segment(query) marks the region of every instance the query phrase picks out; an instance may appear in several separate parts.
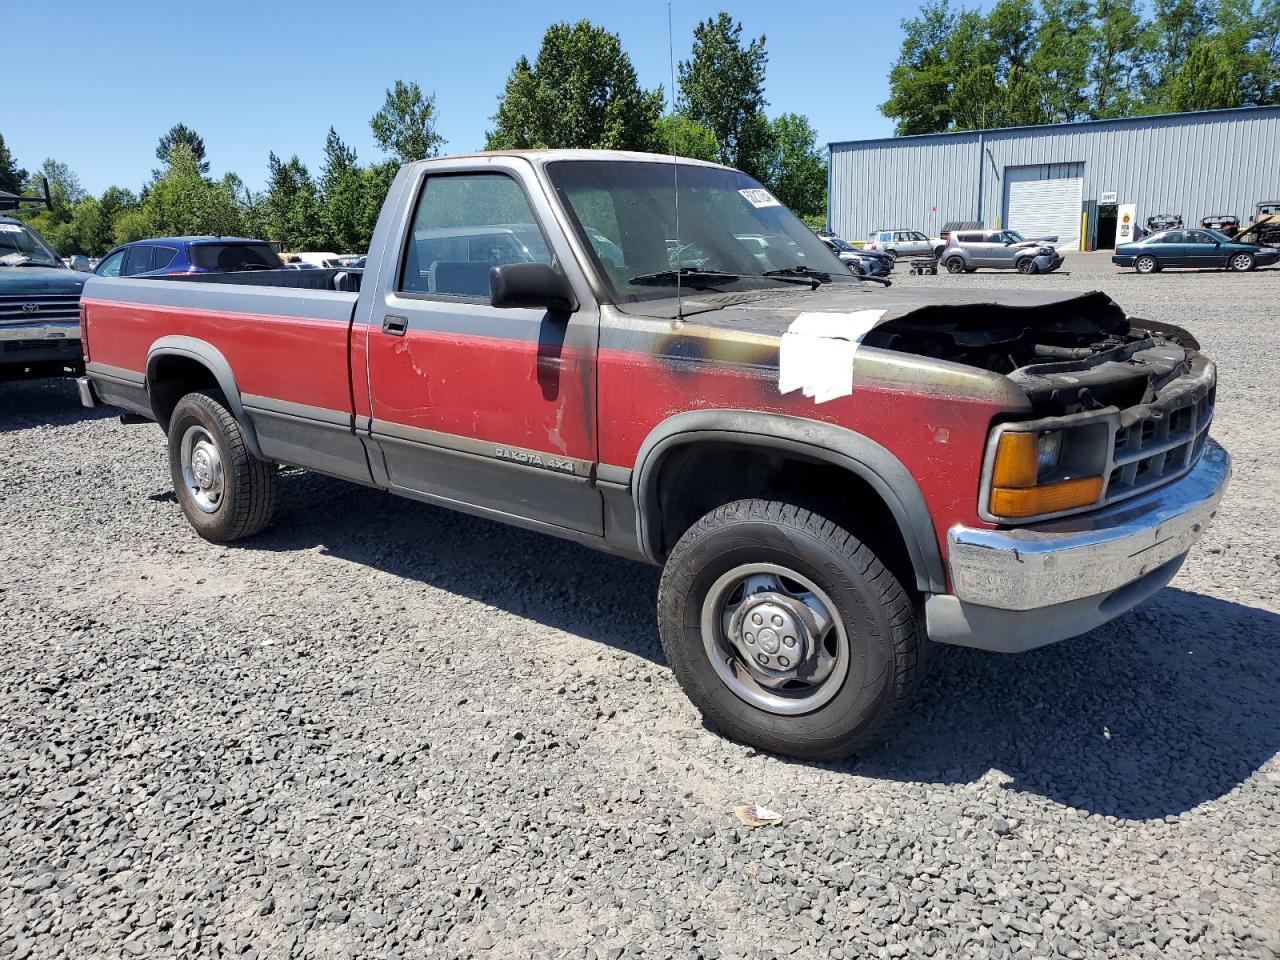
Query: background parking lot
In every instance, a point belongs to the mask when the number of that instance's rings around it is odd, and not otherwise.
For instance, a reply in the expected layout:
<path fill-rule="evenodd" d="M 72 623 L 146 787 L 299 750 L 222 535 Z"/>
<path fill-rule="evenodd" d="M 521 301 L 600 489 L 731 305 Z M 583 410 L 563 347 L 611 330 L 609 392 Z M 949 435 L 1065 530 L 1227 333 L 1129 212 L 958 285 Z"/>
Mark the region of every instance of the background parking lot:
<path fill-rule="evenodd" d="M 69 381 L 0 384 L 0 940 L 24 956 L 462 957 L 777 956 L 1273 956 L 1280 951 L 1280 604 L 1280 317 L 1280 271 L 1119 273 L 1105 254 L 1072 255 L 1055 275 L 894 276 L 895 284 L 951 288 L 1104 289 L 1132 313 L 1188 326 L 1220 368 L 1215 435 L 1235 457 L 1235 478 L 1216 522 L 1172 585 L 1135 612 L 1086 636 L 1019 657 L 941 648 L 911 716 L 876 751 L 841 765 L 787 762 L 726 742 L 704 729 L 663 662 L 652 609 L 659 571 L 560 542 L 302 472 L 287 473 L 276 525 L 243 546 L 217 547 L 197 539 L 173 500 L 163 439 L 155 426 L 123 427 L 106 412 L 81 410 Z M 729 812 L 738 803 L 760 803 L 784 815 L 781 826 L 749 830 Z"/>

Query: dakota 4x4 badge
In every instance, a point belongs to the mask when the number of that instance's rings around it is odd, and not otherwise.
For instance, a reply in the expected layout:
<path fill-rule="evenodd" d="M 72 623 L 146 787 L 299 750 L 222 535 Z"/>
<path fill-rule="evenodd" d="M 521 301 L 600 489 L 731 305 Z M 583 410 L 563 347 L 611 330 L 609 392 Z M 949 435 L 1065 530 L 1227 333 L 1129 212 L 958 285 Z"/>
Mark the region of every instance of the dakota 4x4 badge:
<path fill-rule="evenodd" d="M 495 454 L 498 458 L 512 461 L 528 466 L 551 470 L 564 473 L 575 473 L 576 469 L 573 461 L 507 447 L 499 446 L 495 448 Z"/>

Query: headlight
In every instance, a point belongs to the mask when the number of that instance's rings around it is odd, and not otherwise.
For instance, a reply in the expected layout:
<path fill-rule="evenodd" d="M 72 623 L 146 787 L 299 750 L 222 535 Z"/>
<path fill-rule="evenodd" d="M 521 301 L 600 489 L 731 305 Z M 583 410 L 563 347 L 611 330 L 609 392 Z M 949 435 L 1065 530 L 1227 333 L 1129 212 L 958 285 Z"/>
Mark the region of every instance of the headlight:
<path fill-rule="evenodd" d="M 1019 519 L 1063 512 L 1096 504 L 1101 498 L 1104 484 L 1100 469 L 1103 465 L 1097 453 L 1105 457 L 1105 446 L 1099 452 L 1095 439 L 1099 435 L 1092 429 L 1033 431 L 1008 430 L 1000 434 L 993 462 L 988 510 L 993 518 Z"/>

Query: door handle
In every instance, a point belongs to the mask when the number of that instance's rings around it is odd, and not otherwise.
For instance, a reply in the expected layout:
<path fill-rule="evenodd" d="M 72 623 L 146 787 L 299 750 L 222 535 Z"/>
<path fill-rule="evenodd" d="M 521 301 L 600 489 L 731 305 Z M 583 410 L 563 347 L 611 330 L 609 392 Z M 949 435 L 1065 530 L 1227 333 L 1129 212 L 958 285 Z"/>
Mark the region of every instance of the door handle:
<path fill-rule="evenodd" d="M 386 314 L 383 319 L 382 330 L 385 333 L 396 336 L 404 336 L 407 329 L 408 318 L 402 315 Z"/>

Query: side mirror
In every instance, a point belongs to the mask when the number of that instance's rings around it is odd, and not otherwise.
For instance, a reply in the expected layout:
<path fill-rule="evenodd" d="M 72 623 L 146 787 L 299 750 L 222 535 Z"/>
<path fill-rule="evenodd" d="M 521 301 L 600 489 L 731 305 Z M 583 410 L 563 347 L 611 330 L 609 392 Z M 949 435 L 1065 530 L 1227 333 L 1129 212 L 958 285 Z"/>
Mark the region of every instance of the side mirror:
<path fill-rule="evenodd" d="M 90 263 L 88 258 L 82 255 L 73 255 L 70 259 L 70 268 L 75 271 L 82 272 L 89 272 L 91 268 Z"/>
<path fill-rule="evenodd" d="M 525 308 L 542 309 L 559 314 L 574 313 L 579 307 L 579 302 L 566 276 L 548 264 L 532 262 L 500 265 L 490 268 L 489 276 L 491 305 L 496 308 Z"/>

